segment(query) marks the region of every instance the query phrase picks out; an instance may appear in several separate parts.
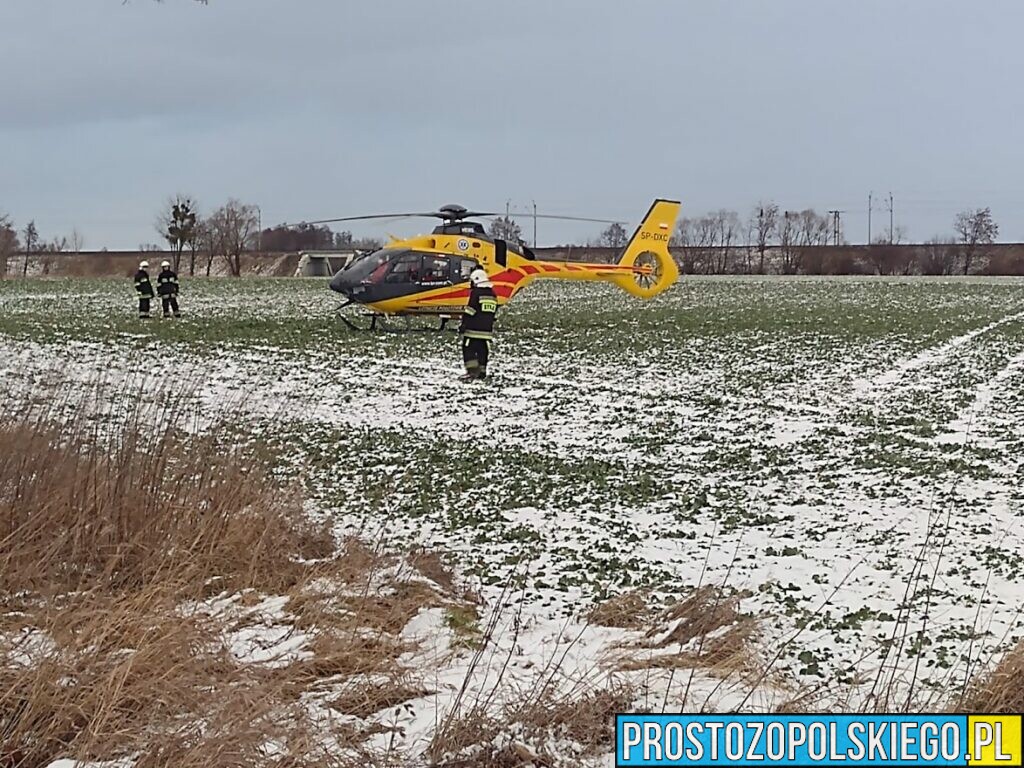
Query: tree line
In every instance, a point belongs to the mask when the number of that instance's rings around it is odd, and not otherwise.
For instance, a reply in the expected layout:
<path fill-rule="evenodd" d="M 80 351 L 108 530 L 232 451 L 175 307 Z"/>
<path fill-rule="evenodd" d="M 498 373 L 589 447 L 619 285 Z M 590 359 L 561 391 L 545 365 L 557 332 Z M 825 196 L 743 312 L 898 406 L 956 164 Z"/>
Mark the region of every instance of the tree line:
<path fill-rule="evenodd" d="M 162 243 L 142 243 L 138 251 L 167 252 L 174 271 L 192 276 L 199 274 L 211 275 L 214 263 L 222 263 L 233 277 L 242 274 L 243 255 L 253 252 L 291 252 L 315 250 L 375 249 L 383 244 L 378 239 L 356 238 L 349 231 L 335 232 L 327 227 L 304 224 L 293 226 L 282 224 L 261 229 L 261 213 L 259 206 L 231 199 L 204 215 L 190 196 L 176 195 L 160 209 L 155 222 L 155 229 Z M 41 238 L 34 219 L 19 230 L 8 216 L 0 213 L 0 275 L 19 272 L 26 277 L 31 260 L 52 253 L 80 253 L 85 245 L 84 238 L 75 229 L 69 237 Z M 10 266 L 15 255 L 19 263 Z"/>
<path fill-rule="evenodd" d="M 60 236 L 46 239 L 41 236 L 35 221 L 31 220 L 19 230 L 9 216 L 0 212 L 0 276 L 7 274 L 12 258 L 19 253 L 24 255 L 20 267 L 23 276 L 26 276 L 30 257 L 65 252 L 79 252 L 84 248 L 85 242 L 83 237 L 76 228 L 67 236 Z M 19 267 L 16 263 L 15 270 Z"/>
<path fill-rule="evenodd" d="M 1024 265 L 990 264 L 990 249 L 1000 229 L 988 207 L 958 212 L 952 223 L 953 234 L 933 238 L 915 248 L 901 247 L 904 234 L 898 226 L 869 245 L 856 248 L 831 248 L 848 244 L 833 219 L 812 209 L 784 211 L 772 201 L 758 204 L 745 218 L 733 210 L 723 209 L 679 221 L 670 242 L 685 274 L 849 274 L 853 273 L 942 275 L 1021 271 Z M 193 199 L 180 194 L 167 201 L 157 216 L 156 231 L 166 245 L 140 245 L 140 250 L 169 251 L 174 269 L 181 273 L 210 275 L 214 263 L 222 262 L 230 275 L 241 275 L 243 256 L 251 252 L 293 252 L 317 250 L 373 249 L 382 246 L 378 239 L 357 239 L 348 231 L 335 232 L 325 225 L 277 225 L 261 229 L 260 207 L 231 198 L 204 216 Z M 60 252 L 81 252 L 85 240 L 76 229 L 68 236 L 43 239 L 33 219 L 20 228 L 0 212 L 0 275 L 19 269 L 24 277 L 32 258 Z M 621 224 L 612 224 L 585 245 L 622 248 L 630 236 Z M 522 229 L 512 218 L 498 217 L 490 223 L 489 234 L 513 242 L 522 242 Z M 12 270 L 7 269 L 15 253 L 22 257 Z"/>
<path fill-rule="evenodd" d="M 999 228 L 988 207 L 962 211 L 952 221 L 953 234 L 933 237 L 917 249 L 903 247 L 904 232 L 899 226 L 865 246 L 831 250 L 829 246 L 848 246 L 836 219 L 812 209 L 783 212 L 775 202 L 759 203 L 745 218 L 733 210 L 721 209 L 695 218 L 684 218 L 679 221 L 670 241 L 683 272 L 693 274 L 853 274 L 869 272 L 886 275 L 903 274 L 946 275 L 982 272 L 989 268 L 990 247 L 997 239 Z M 622 248 L 629 239 L 622 225 L 612 224 L 587 245 Z M 990 265 L 1004 271 L 1008 265 Z"/>
<path fill-rule="evenodd" d="M 302 224 L 291 226 L 283 224 L 261 229 L 261 212 L 258 206 L 231 199 L 205 216 L 201 215 L 192 199 L 178 195 L 165 206 L 157 220 L 157 230 L 169 245 L 175 271 L 186 269 L 189 275 L 194 275 L 199 268 L 208 276 L 215 261 L 222 261 L 231 276 L 241 275 L 243 255 L 250 252 L 291 252 L 317 250 L 371 249 L 382 245 L 379 240 L 355 239 L 350 231 L 335 232 L 325 226 Z"/>

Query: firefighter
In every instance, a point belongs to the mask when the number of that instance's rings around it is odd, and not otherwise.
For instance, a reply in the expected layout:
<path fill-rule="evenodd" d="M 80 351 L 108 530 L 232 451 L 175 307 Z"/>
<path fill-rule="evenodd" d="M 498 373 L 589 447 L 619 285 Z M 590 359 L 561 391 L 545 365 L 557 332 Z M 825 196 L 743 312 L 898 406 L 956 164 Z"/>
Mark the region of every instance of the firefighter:
<path fill-rule="evenodd" d="M 485 379 L 490 349 L 493 336 L 493 325 L 497 307 L 496 295 L 487 273 L 483 268 L 477 267 L 471 272 L 470 279 L 471 288 L 469 300 L 464 312 L 460 327 L 461 342 L 466 372 L 462 380 Z"/>
<path fill-rule="evenodd" d="M 149 262 L 144 260 L 140 262 L 139 268 L 135 275 L 135 287 L 138 297 L 139 319 L 150 319 L 150 303 L 154 295 L 153 287 L 148 272 Z"/>
<path fill-rule="evenodd" d="M 162 270 L 157 279 L 157 292 L 161 297 L 163 316 L 165 318 L 170 317 L 172 312 L 175 318 L 181 317 L 177 300 L 179 289 L 178 275 L 171 268 L 170 262 L 164 260 L 161 265 Z"/>

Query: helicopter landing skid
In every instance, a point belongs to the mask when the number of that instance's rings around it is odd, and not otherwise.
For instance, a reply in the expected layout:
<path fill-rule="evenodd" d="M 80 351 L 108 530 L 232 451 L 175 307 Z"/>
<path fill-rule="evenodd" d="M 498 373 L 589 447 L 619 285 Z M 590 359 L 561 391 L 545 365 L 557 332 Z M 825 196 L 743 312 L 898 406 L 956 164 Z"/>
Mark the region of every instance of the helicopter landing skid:
<path fill-rule="evenodd" d="M 369 332 L 379 331 L 398 332 L 430 331 L 430 328 L 413 326 L 413 315 L 401 315 L 397 316 L 374 312 L 362 312 L 353 317 L 348 316 L 343 310 L 354 302 L 349 301 L 337 307 L 336 314 L 348 328 L 354 331 Z M 433 327 L 434 332 L 441 332 L 452 329 L 448 327 L 449 321 L 453 319 L 450 315 L 438 315 L 439 325 Z M 369 322 L 358 322 L 355 317 L 361 318 Z M 400 319 L 397 324 L 389 321 Z"/>
<path fill-rule="evenodd" d="M 339 312 L 339 317 L 349 329 L 356 331 L 376 331 L 378 321 L 383 315 L 372 313 L 361 314 L 361 317 L 369 319 L 369 325 L 360 325 L 355 322 L 344 314 Z"/>
<path fill-rule="evenodd" d="M 363 313 L 363 316 L 369 316 L 371 320 L 369 327 L 363 327 L 356 324 L 353 320 L 348 317 L 344 310 L 355 302 L 351 299 L 335 307 L 335 313 L 340 320 L 348 327 L 353 330 L 359 331 L 372 330 L 376 329 L 377 318 L 379 315 L 371 313 Z"/>

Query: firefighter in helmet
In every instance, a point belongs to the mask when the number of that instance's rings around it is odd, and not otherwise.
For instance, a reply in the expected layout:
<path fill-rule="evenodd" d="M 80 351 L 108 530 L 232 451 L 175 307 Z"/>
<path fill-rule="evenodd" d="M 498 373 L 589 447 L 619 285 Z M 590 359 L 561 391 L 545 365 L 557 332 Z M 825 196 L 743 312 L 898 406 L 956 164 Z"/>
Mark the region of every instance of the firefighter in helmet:
<path fill-rule="evenodd" d="M 177 298 L 179 291 L 178 275 L 172 270 L 169 262 L 165 260 L 161 265 L 161 271 L 157 279 L 157 292 L 161 298 L 163 315 L 164 318 L 170 317 L 172 312 L 174 317 L 180 317 L 180 313 Z"/>
<path fill-rule="evenodd" d="M 470 273 L 470 296 L 461 321 L 460 330 L 461 344 L 466 372 L 462 380 L 485 379 L 486 375 L 490 348 L 493 337 L 493 326 L 497 308 L 497 301 L 493 286 L 486 271 L 478 266 Z"/>
<path fill-rule="evenodd" d="M 149 262 L 144 260 L 139 263 L 139 268 L 134 277 L 135 287 L 138 298 L 139 319 L 150 319 L 150 303 L 154 296 L 154 290 L 148 272 Z"/>

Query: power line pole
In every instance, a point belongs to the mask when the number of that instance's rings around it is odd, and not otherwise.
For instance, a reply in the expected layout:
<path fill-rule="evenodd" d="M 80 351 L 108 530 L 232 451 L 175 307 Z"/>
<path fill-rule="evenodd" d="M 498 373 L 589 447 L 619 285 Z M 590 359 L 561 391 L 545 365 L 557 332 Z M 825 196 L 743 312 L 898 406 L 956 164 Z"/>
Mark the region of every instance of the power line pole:
<path fill-rule="evenodd" d="M 872 222 L 872 214 L 873 192 L 869 192 L 868 199 L 868 228 L 867 245 L 871 246 L 872 242 L 871 236 Z"/>
<path fill-rule="evenodd" d="M 262 253 L 262 211 L 260 205 L 255 206 L 258 215 L 257 234 L 257 252 Z"/>
<path fill-rule="evenodd" d="M 840 220 L 840 214 L 844 212 L 840 210 L 829 210 L 828 213 L 833 217 L 833 243 L 835 246 L 839 245 L 841 227 Z"/>
<path fill-rule="evenodd" d="M 535 250 L 537 247 L 537 206 L 535 201 L 531 201 L 533 209 L 533 246 Z"/>
<path fill-rule="evenodd" d="M 890 191 L 889 195 L 888 208 L 890 215 L 889 244 L 892 245 L 894 240 L 894 200 L 893 195 Z"/>

